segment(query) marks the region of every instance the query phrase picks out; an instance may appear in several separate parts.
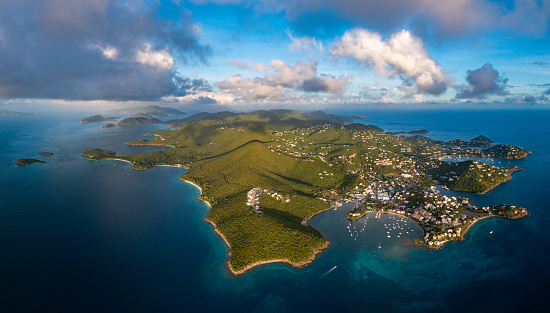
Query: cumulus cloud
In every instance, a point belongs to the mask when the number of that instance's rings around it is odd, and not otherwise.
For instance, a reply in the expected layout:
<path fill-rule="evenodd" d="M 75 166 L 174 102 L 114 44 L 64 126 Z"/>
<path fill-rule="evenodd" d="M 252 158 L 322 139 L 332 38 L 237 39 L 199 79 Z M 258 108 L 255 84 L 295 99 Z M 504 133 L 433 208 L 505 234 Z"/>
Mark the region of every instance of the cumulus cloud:
<path fill-rule="evenodd" d="M 201 79 L 191 79 L 186 77 L 182 77 L 176 74 L 175 73 L 173 80 L 174 87 L 169 93 L 174 96 L 185 96 L 191 94 L 198 94 L 204 92 L 211 92 L 212 88 L 208 82 L 204 79 L 200 78 Z"/>
<path fill-rule="evenodd" d="M 210 48 L 199 43 L 197 27 L 186 12 L 173 19 L 160 19 L 157 8 L 138 2 L 131 4 L 122 0 L 20 0 L 15 1 L 0 1 L 0 97 L 35 98 L 77 100 L 136 100 L 157 98 L 177 89 L 177 74 L 174 70 L 175 59 L 182 62 L 205 62 Z"/>
<path fill-rule="evenodd" d="M 232 65 L 238 67 L 239 69 L 250 70 L 259 71 L 257 72 L 263 73 L 267 72 L 267 70 L 264 66 L 263 64 L 259 63 L 254 64 L 250 66 L 248 66 L 246 62 L 239 61 L 234 59 L 229 60 L 225 63 L 228 65 Z"/>
<path fill-rule="evenodd" d="M 225 80 L 214 84 L 221 90 L 233 94 L 238 97 L 247 100 L 264 99 L 269 98 L 273 100 L 286 100 L 285 91 L 289 91 L 322 92 L 331 93 L 337 95 L 341 95 L 349 84 L 349 77 L 335 77 L 331 75 L 317 75 L 317 62 L 305 63 L 301 61 L 297 61 L 295 65 L 291 66 L 280 60 L 274 60 L 268 65 L 276 72 L 262 77 L 257 77 L 253 79 L 244 78 L 239 74 L 230 76 Z"/>
<path fill-rule="evenodd" d="M 412 85 L 416 86 L 416 92 L 438 95 L 444 92 L 451 81 L 442 71 L 441 67 L 429 54 L 423 46 L 422 40 L 414 36 L 406 30 L 393 34 L 389 40 L 383 41 L 380 34 L 363 29 L 353 29 L 346 32 L 339 41 L 330 50 L 332 55 L 338 57 L 348 57 L 375 70 L 376 74 L 380 76 L 391 77 L 398 76 L 403 79 L 404 86 Z"/>
<path fill-rule="evenodd" d="M 495 95 L 504 96 L 509 94 L 507 87 L 508 79 L 500 76 L 498 71 L 494 69 L 492 64 L 486 63 L 481 68 L 474 70 L 467 70 L 466 80 L 469 85 L 457 86 L 458 92 L 454 98 L 461 99 L 467 99 L 476 98 L 480 99 L 485 98 L 489 95 Z"/>

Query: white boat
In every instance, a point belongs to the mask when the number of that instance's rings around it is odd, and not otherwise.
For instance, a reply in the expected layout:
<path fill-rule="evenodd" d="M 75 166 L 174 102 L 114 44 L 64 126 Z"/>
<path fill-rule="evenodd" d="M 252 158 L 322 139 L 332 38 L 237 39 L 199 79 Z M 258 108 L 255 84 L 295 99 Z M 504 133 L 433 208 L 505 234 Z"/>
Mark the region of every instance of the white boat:
<path fill-rule="evenodd" d="M 378 248 L 381 248 L 380 242 Z"/>

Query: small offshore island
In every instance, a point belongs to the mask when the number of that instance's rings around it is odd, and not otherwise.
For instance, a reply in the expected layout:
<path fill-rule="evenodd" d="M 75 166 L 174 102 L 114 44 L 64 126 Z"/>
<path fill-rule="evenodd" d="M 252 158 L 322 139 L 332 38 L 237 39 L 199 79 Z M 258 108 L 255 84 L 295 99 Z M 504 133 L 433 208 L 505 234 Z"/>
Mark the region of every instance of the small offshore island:
<path fill-rule="evenodd" d="M 231 272 L 238 275 L 257 265 L 272 262 L 285 262 L 297 267 L 308 265 L 329 243 L 318 230 L 307 224 L 312 216 L 347 202 L 356 202 L 356 208 L 348 214 L 348 218 L 356 219 L 373 210 L 406 215 L 419 223 L 425 234 L 414 242 L 420 245 L 435 249 L 452 240 L 461 240 L 471 225 L 482 218 L 492 216 L 515 219 L 529 215 L 525 208 L 503 204 L 479 208 L 469 204 L 468 199 L 440 196 L 434 185 L 441 185 L 445 188 L 482 194 L 511 179 L 511 173 L 522 169 L 515 167 L 496 167 L 476 161 L 454 162 L 442 161 L 448 157 L 483 157 L 507 159 L 521 159 L 532 153 L 521 148 L 508 145 L 491 145 L 492 141 L 482 135 L 471 140 L 436 141 L 420 135 L 398 136 L 386 133 L 377 126 L 352 123 L 353 119 L 319 112 L 300 113 L 292 110 L 263 110 L 249 113 L 200 113 L 184 119 L 165 122 L 179 128 L 175 130 L 157 130 L 152 133 L 158 137 L 150 140 L 141 139 L 127 143 L 134 145 L 155 145 L 170 146 L 174 149 L 118 157 L 115 152 L 98 149 L 89 150 L 81 153 L 92 160 L 117 159 L 130 162 L 135 170 L 148 170 L 155 166 L 179 166 L 189 169 L 180 179 L 193 183 L 201 189 L 200 198 L 211 206 L 207 219 L 230 248 L 228 266 Z"/>
<path fill-rule="evenodd" d="M 34 164 L 46 164 L 47 162 L 35 159 L 19 159 L 17 160 L 16 160 L 15 164 L 18 165 L 22 166 Z"/>

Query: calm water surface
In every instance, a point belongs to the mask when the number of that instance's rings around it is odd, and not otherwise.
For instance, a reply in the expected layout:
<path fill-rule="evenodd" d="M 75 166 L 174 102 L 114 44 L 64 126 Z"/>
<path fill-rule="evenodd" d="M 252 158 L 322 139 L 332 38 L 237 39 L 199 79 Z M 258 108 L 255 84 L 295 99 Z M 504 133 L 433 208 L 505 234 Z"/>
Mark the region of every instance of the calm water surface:
<path fill-rule="evenodd" d="M 421 237 L 419 225 L 395 215 L 385 214 L 377 221 L 370 215 L 352 223 L 345 220 L 346 207 L 316 215 L 311 221 L 332 243 L 310 266 L 299 270 L 280 264 L 262 266 L 240 277 L 231 277 L 224 265 L 228 249 L 204 220 L 209 208 L 196 199 L 199 191 L 178 179 L 186 170 L 162 167 L 146 171 L 133 171 L 128 163 L 116 161 L 89 162 L 79 154 L 90 148 L 110 149 L 120 154 L 140 153 L 160 149 L 156 147 L 132 147 L 124 144 L 162 126 L 152 125 L 103 129 L 101 123 L 79 124 L 80 115 L 47 115 L 0 118 L 0 217 L 0 312 L 211 312 L 219 310 L 226 312 L 513 312 L 544 308 L 548 303 L 546 292 L 550 283 L 550 207 L 547 200 L 550 170 L 549 111 L 530 111 L 388 112 L 356 112 L 371 116 L 360 121 L 394 131 L 407 131 L 424 128 L 431 131 L 426 135 L 437 140 L 470 139 L 482 134 L 499 143 L 518 145 L 534 152 L 527 159 L 505 163 L 522 167 L 525 171 L 514 173 L 514 179 L 482 196 L 443 190 L 446 194 L 470 197 L 476 205 L 507 203 L 528 207 L 532 215 L 519 221 L 488 219 L 476 224 L 463 242 L 449 244 L 439 251 L 431 251 L 412 245 L 411 239 Z M 39 158 L 49 163 L 20 167 L 14 164 L 17 158 Z M 54 152 L 53 156 L 37 156 L 40 151 Z"/>

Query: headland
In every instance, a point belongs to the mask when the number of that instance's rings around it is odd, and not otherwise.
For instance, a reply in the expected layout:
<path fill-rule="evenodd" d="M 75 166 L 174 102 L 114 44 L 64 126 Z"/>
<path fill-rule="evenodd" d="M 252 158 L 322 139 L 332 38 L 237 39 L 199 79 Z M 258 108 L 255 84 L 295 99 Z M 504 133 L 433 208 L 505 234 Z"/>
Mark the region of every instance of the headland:
<path fill-rule="evenodd" d="M 298 267 L 308 264 L 329 244 L 319 231 L 306 223 L 314 215 L 346 202 L 355 201 L 359 203 L 356 213 L 362 214 L 365 210 L 379 210 L 404 214 L 416 220 L 425 231 L 421 244 L 433 248 L 446 238 L 461 238 L 474 220 L 460 212 L 481 210 L 462 198 L 455 199 L 439 195 L 434 186 L 440 184 L 449 189 L 482 193 L 508 181 L 517 167 L 495 167 L 479 162 L 445 162 L 441 158 L 461 156 L 479 156 L 508 159 L 525 158 L 530 152 L 518 147 L 507 145 L 492 146 L 488 138 L 479 136 L 471 140 L 438 141 L 422 136 L 394 136 L 373 125 L 350 123 L 350 119 L 320 112 L 302 113 L 290 110 L 272 110 L 247 113 L 202 113 L 183 119 L 168 122 L 179 129 L 154 131 L 155 139 L 134 141 L 128 144 L 170 146 L 174 149 L 124 156 L 119 156 L 110 151 L 95 149 L 84 152 L 93 160 L 114 158 L 129 161 L 134 169 L 146 170 L 156 166 L 180 166 L 189 169 L 181 178 L 200 188 L 200 199 L 208 203 L 211 208 L 206 220 L 212 224 L 229 247 L 228 267 L 236 276 L 258 265 L 273 262 L 283 262 Z M 528 215 L 526 208 L 519 208 L 521 214 L 515 213 L 514 218 Z M 485 213 L 497 216 L 495 205 Z M 499 205 L 507 210 L 519 207 Z M 477 149 L 481 145 L 490 146 L 484 149 Z"/>

